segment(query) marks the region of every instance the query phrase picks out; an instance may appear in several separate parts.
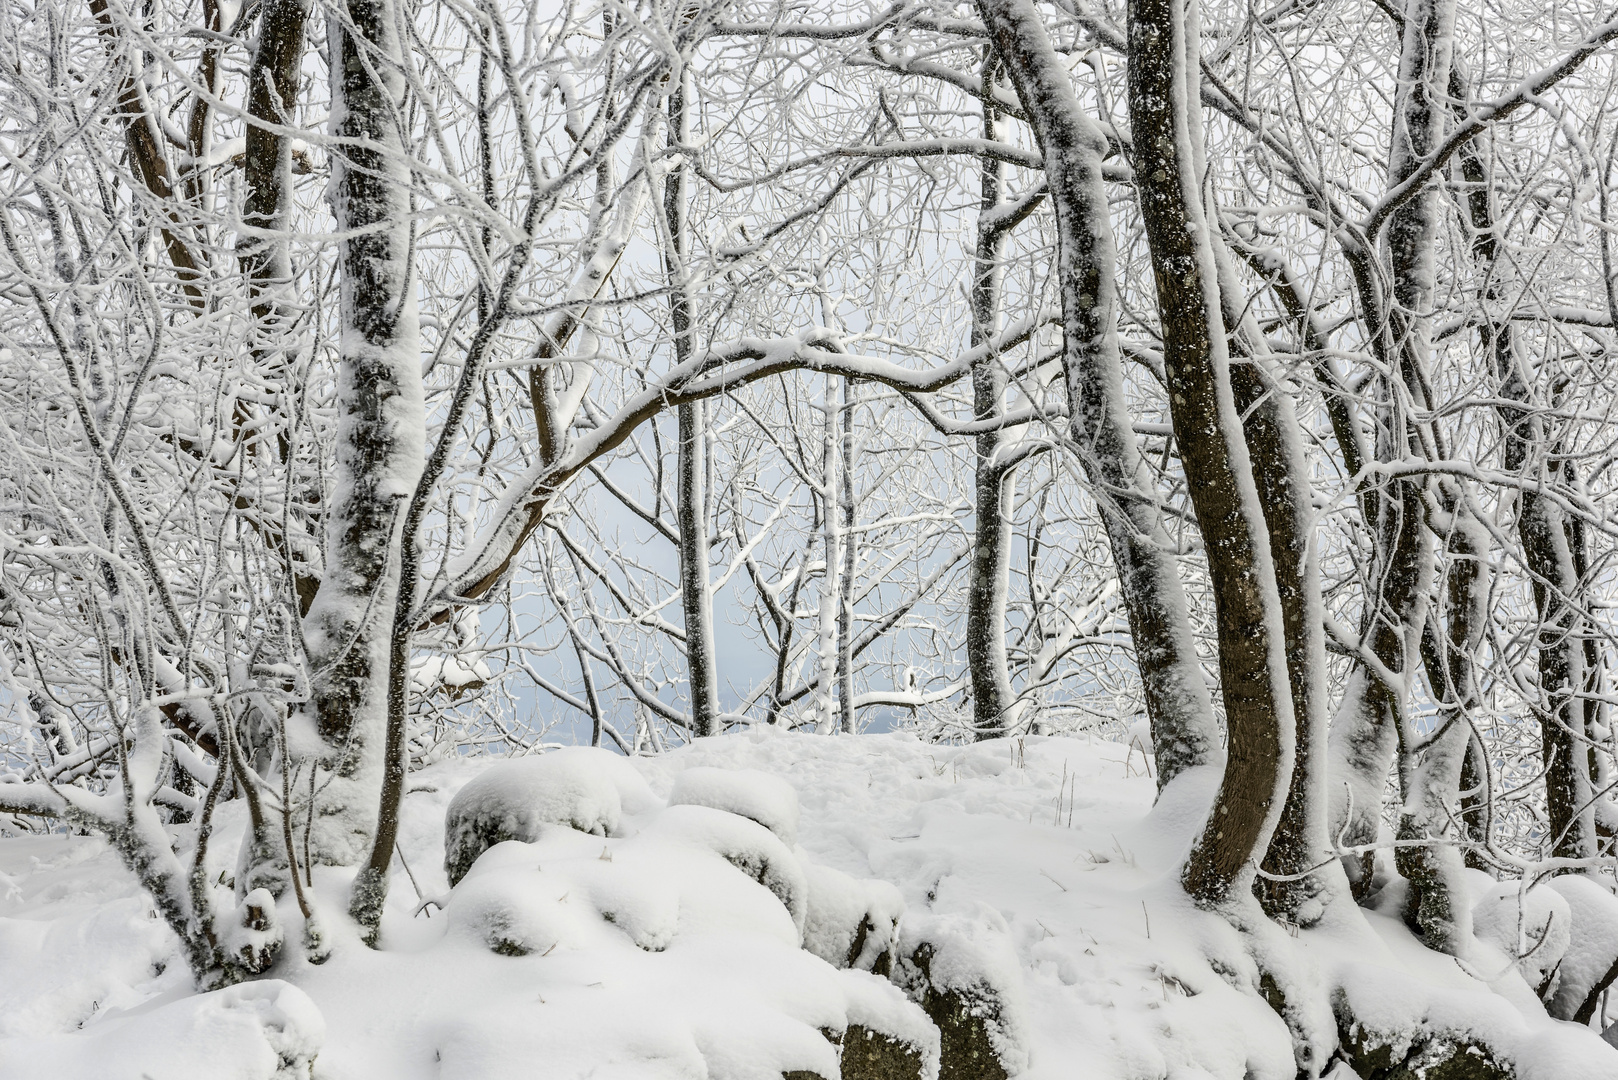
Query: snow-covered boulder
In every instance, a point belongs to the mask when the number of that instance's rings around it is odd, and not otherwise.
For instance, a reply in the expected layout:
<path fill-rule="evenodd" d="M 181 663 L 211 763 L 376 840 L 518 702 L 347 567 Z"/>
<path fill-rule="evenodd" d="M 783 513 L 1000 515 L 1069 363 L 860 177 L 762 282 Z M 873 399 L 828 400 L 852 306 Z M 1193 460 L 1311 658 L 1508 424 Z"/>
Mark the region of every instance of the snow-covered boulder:
<path fill-rule="evenodd" d="M 941 1075 L 949 1080 L 1004 1080 L 1023 1071 L 1028 1065 L 1028 1021 L 1021 966 L 1011 946 L 1006 925 L 996 911 L 984 908 L 975 915 L 937 915 L 906 918 L 901 930 L 900 959 L 894 978 L 922 1007 L 941 1031 Z"/>
<path fill-rule="evenodd" d="M 676 778 L 669 799 L 669 805 L 695 805 L 708 807 L 751 819 L 768 829 L 790 848 L 796 846 L 799 814 L 798 794 L 791 785 L 778 777 L 757 770 L 693 767 L 685 770 Z"/>
<path fill-rule="evenodd" d="M 940 1075 L 940 1033 L 924 1012 L 886 980 L 860 971 L 843 972 L 838 982 L 847 996 L 845 1008 L 846 1026 L 840 1033 L 833 1029 L 828 1035 L 837 1046 L 840 1063 L 840 1080 L 932 1080 Z"/>
<path fill-rule="evenodd" d="M 808 908 L 804 934 L 804 948 L 837 967 L 854 968 L 886 976 L 891 973 L 899 920 L 905 909 L 900 891 L 889 882 L 857 879 L 832 868 L 803 861 L 803 866 L 808 886 Z"/>
<path fill-rule="evenodd" d="M 1542 998 L 1548 998 L 1570 941 L 1571 916 L 1568 900 L 1559 892 L 1542 885 L 1522 892 L 1517 881 L 1490 882 L 1474 900 L 1472 913 L 1475 936 L 1500 950 L 1507 959 L 1515 961 L 1517 969 L 1529 986 Z"/>
<path fill-rule="evenodd" d="M 523 851 L 515 842 L 495 850 L 495 855 L 510 853 L 509 865 L 493 867 L 467 877 L 454 889 L 444 910 L 449 921 L 447 934 L 474 941 L 495 952 L 506 956 L 549 955 L 559 947 L 578 948 L 589 941 L 587 920 L 595 914 L 582 903 L 570 904 L 566 885 L 555 885 L 534 873 L 526 873 L 517 863 Z"/>
<path fill-rule="evenodd" d="M 1556 987 L 1547 1004 L 1550 1014 L 1560 1019 L 1587 1022 L 1588 1018 L 1576 1016 L 1591 994 L 1618 964 L 1618 898 L 1600 883 L 1582 875 L 1565 875 L 1553 879 L 1545 884 L 1566 902 L 1570 916 L 1569 938 L 1561 963 Z"/>
<path fill-rule="evenodd" d="M 493 765 L 461 789 L 451 802 L 445 818 L 445 870 L 451 884 L 457 884 L 483 852 L 504 841 L 532 842 L 546 825 L 557 825 L 604 837 L 617 832 L 623 809 L 621 760 L 606 750 L 591 748 L 567 748 L 539 756 L 513 759 Z"/>

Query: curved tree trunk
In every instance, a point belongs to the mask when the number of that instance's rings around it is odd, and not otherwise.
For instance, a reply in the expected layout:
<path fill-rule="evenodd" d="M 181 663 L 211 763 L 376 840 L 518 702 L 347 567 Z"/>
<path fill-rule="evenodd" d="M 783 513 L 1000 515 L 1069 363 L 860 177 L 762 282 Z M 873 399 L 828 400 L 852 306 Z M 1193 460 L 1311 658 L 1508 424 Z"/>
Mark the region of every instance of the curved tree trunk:
<path fill-rule="evenodd" d="M 1233 348 L 1242 350 L 1245 362 L 1231 364 L 1231 381 L 1237 407 L 1245 418 L 1244 428 L 1274 560 L 1277 591 L 1282 611 L 1288 680 L 1294 716 L 1294 764 L 1284 807 L 1261 866 L 1267 876 L 1259 882 L 1259 897 L 1270 914 L 1292 924 L 1310 925 L 1323 914 L 1334 882 L 1326 824 L 1326 672 L 1323 603 L 1315 537 L 1316 523 L 1309 469 L 1291 390 L 1264 354 L 1262 331 L 1254 324 L 1228 252 L 1218 234 L 1211 236 L 1218 271 L 1224 322 Z"/>
<path fill-rule="evenodd" d="M 1263 857 L 1283 807 L 1293 765 L 1296 725 L 1288 676 L 1283 612 L 1269 534 L 1232 385 L 1213 240 L 1203 207 L 1200 105 L 1200 51 L 1195 0 L 1131 0 L 1128 20 L 1130 117 L 1137 136 L 1134 161 L 1139 201 L 1152 257 L 1173 426 L 1207 556 L 1217 615 L 1221 680 L 1229 737 L 1229 762 L 1210 817 L 1181 874 L 1192 900 L 1207 908 L 1239 903 L 1252 884 L 1254 862 Z M 1263 465 L 1281 475 L 1287 463 L 1278 461 Z"/>

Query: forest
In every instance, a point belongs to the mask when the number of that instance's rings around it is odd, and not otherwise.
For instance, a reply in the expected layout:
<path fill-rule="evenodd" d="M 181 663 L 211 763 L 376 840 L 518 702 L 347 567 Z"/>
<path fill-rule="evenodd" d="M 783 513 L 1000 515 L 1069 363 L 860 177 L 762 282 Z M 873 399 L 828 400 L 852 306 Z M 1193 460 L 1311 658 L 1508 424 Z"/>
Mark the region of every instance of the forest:
<path fill-rule="evenodd" d="M 0 0 L 0 984 L 0 1078 L 455 1078 L 1490 1080 L 1618 1076 L 1618 564 L 1618 9 L 1576 0 Z"/>

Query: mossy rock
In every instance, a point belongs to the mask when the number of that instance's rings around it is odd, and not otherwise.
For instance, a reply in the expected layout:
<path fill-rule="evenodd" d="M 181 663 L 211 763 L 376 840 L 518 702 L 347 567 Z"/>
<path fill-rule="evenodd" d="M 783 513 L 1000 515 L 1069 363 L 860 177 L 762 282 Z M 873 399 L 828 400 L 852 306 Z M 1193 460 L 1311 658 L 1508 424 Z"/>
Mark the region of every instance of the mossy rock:
<path fill-rule="evenodd" d="M 932 945 L 924 943 L 909 957 L 909 965 L 923 977 L 911 987 L 911 993 L 940 1031 L 940 1057 L 939 1080 L 1007 1080 L 1009 1073 L 1001 1061 L 991 1037 L 991 1027 L 999 1018 L 999 994 L 985 982 L 963 990 L 940 986 L 931 976 L 933 954 Z"/>
<path fill-rule="evenodd" d="M 843 1039 L 841 1062 L 841 1080 L 918 1080 L 925 1076 L 925 1064 L 921 1049 L 886 1034 L 857 1025 L 850 1025 Z"/>
<path fill-rule="evenodd" d="M 1434 1031 L 1420 1025 L 1416 1031 L 1390 1033 L 1371 1030 L 1356 1021 L 1348 1009 L 1345 995 L 1338 993 L 1333 1002 L 1339 1029 L 1341 1055 L 1362 1080 L 1516 1080 L 1517 1070 L 1491 1047 L 1474 1038 L 1450 1031 Z"/>
<path fill-rule="evenodd" d="M 853 1023 L 844 1033 L 823 1029 L 822 1034 L 838 1049 L 840 1060 L 840 1080 L 925 1080 L 925 1058 L 921 1049 L 885 1033 Z M 783 1080 L 828 1080 L 810 1069 L 783 1072 Z"/>

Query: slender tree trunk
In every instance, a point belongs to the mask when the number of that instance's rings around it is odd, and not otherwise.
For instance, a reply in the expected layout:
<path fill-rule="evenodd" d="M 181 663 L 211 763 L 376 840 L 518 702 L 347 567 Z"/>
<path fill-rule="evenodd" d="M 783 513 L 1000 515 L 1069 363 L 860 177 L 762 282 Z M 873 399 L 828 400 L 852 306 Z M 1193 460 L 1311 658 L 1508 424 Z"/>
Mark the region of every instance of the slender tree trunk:
<path fill-rule="evenodd" d="M 1328 746 L 1330 788 L 1330 836 L 1333 841 L 1349 848 L 1377 842 L 1387 783 L 1396 751 L 1408 692 L 1408 678 L 1418 651 L 1432 577 L 1432 555 L 1427 538 L 1421 485 L 1405 481 L 1367 504 L 1377 507 L 1379 516 L 1373 522 L 1374 551 L 1361 640 L 1382 670 L 1360 661 L 1355 665 L 1331 725 Z M 1375 852 L 1369 851 L 1343 859 L 1355 899 L 1368 899 L 1374 884 Z"/>
<path fill-rule="evenodd" d="M 1058 271 L 1064 323 L 1063 357 L 1073 439 L 1105 524 L 1129 620 L 1155 748 L 1160 789 L 1189 768 L 1219 761 L 1219 735 L 1204 674 L 1196 653 L 1172 541 L 1164 528 L 1156 490 L 1140 457 L 1125 396 L 1116 327 L 1116 258 L 1101 167 L 1106 139 L 1078 103 L 1067 70 L 1054 51 L 1039 14 L 1030 0 L 978 0 L 978 7 L 999 56 L 1013 82 L 1042 151 L 1058 232 Z"/>
<path fill-rule="evenodd" d="M 1358 664 L 1332 727 L 1333 772 L 1344 784 L 1333 790 L 1332 832 L 1346 846 L 1368 846 L 1377 840 L 1390 762 L 1406 729 L 1405 713 L 1426 616 L 1434 564 L 1425 513 L 1432 485 L 1427 479 L 1401 479 L 1362 501 L 1373 521 L 1374 554 L 1361 636 L 1377 665 Z M 1392 302 L 1384 304 L 1381 284 L 1361 273 L 1358 286 L 1367 318 L 1376 329 L 1380 356 L 1394 374 L 1384 382 L 1388 403 L 1378 432 L 1377 457 L 1385 462 L 1442 456 L 1433 427 L 1412 417 L 1427 406 L 1427 366 L 1435 273 L 1434 254 L 1439 208 L 1436 190 L 1430 186 L 1390 216 L 1385 245 Z M 1454 0 L 1412 0 L 1405 14 L 1387 185 L 1391 190 L 1410 176 L 1437 143 L 1441 130 L 1444 90 L 1448 83 L 1455 17 Z M 1368 898 L 1374 884 L 1375 853 L 1368 851 L 1345 861 L 1357 900 Z M 1401 786 L 1408 801 L 1413 776 L 1408 768 L 1401 768 Z"/>
<path fill-rule="evenodd" d="M 855 579 L 858 562 L 858 546 L 855 532 L 856 506 L 853 476 L 855 448 L 853 407 L 858 384 L 845 378 L 842 382 L 840 483 L 838 489 L 838 512 L 840 520 L 842 565 L 838 583 L 837 626 L 837 660 L 839 727 L 842 732 L 852 734 L 856 729 L 854 701 L 853 663 L 854 626 L 853 615 Z"/>
<path fill-rule="evenodd" d="M 717 676 L 708 570 L 709 537 L 706 509 L 706 449 L 704 403 L 698 402 L 678 408 L 679 452 L 677 519 L 679 530 L 680 575 L 691 704 L 692 734 L 701 738 L 720 732 Z"/>
<path fill-rule="evenodd" d="M 311 858 L 320 863 L 354 865 L 364 858 L 374 833 L 387 730 L 390 632 L 399 585 L 399 536 L 404 508 L 422 472 L 425 457 L 424 410 L 411 251 L 414 231 L 409 196 L 411 172 L 398 120 L 402 113 L 403 83 L 394 9 L 389 0 L 348 0 L 346 19 L 334 14 L 327 29 L 333 54 L 332 202 L 340 243 L 342 333 L 338 386 L 340 421 L 332 499 L 326 517 L 326 570 L 303 628 L 312 672 L 312 705 L 324 766 L 333 772 L 312 825 Z"/>
<path fill-rule="evenodd" d="M 288 301 L 293 277 L 288 238 L 292 191 L 292 139 L 278 129 L 294 127 L 308 7 L 304 0 L 270 0 L 259 17 L 258 43 L 249 69 L 248 80 L 242 235 L 237 245 L 238 265 L 246 281 L 252 322 L 249 333 L 255 368 L 276 390 L 289 391 L 291 370 L 296 362 L 293 305 Z M 283 842 L 283 809 L 271 809 L 266 813 L 255 813 L 246 864 L 240 877 L 245 890 L 265 885 L 278 897 L 289 883 L 290 859 Z M 321 580 L 295 552 L 292 539 L 273 526 L 259 526 L 273 546 L 278 548 L 300 615 L 307 614 Z M 281 463 L 289 463 L 290 443 L 283 429 L 276 440 Z M 248 419 L 238 402 L 237 420 Z M 238 782 L 244 785 L 253 782 L 238 774 Z"/>
<path fill-rule="evenodd" d="M 822 458 L 820 504 L 822 519 L 823 572 L 820 586 L 817 642 L 816 646 L 819 666 L 817 690 L 817 729 L 827 735 L 836 729 L 837 633 L 841 552 L 840 520 L 837 503 L 840 488 L 837 428 L 838 402 L 838 381 L 834 375 L 825 376 L 822 399 Z"/>
<path fill-rule="evenodd" d="M 1285 623 L 1267 525 L 1231 383 L 1216 258 L 1202 196 L 1199 43 L 1195 0 L 1132 0 L 1128 10 L 1130 124 L 1137 133 L 1135 164 L 1138 195 L 1153 263 L 1173 427 L 1207 554 L 1216 607 L 1222 690 L 1229 734 L 1229 761 L 1211 815 L 1181 874 L 1186 889 L 1198 904 L 1214 908 L 1238 901 L 1253 881 L 1253 863 L 1264 855 L 1285 800 L 1293 765 L 1295 728 L 1283 627 Z"/>
<path fill-rule="evenodd" d="M 1008 715 L 1014 700 L 1005 643 L 1006 606 L 1010 577 L 1010 534 L 1005 508 L 1010 490 L 1010 471 L 996 461 L 1003 437 L 998 430 L 982 432 L 976 439 L 974 539 L 967 597 L 966 651 L 973 692 L 974 737 L 985 740 L 1005 733 L 1015 717 Z M 972 346 L 979 349 L 995 338 L 999 327 L 1001 270 L 1006 230 L 994 217 L 1001 202 L 1002 163 L 987 156 L 980 161 L 981 192 L 971 294 Z M 975 420 L 989 420 L 1001 414 L 1006 380 L 999 356 L 988 351 L 973 364 L 972 377 Z M 992 87 L 997 75 L 992 53 L 985 60 L 982 77 L 983 138 L 995 141 L 999 114 L 992 103 Z"/>
<path fill-rule="evenodd" d="M 720 732 L 717 673 L 709 580 L 709 540 L 706 490 L 708 462 L 704 402 L 679 406 L 678 486 L 676 515 L 679 532 L 680 577 L 693 736 L 704 737 Z M 686 279 L 686 262 L 690 253 L 688 171 L 682 163 L 671 169 L 665 181 L 663 205 L 670 249 L 666 259 L 676 364 L 685 364 L 695 349 L 691 305 Z M 682 147 L 689 139 L 690 125 L 684 85 L 669 94 L 670 148 Z"/>

